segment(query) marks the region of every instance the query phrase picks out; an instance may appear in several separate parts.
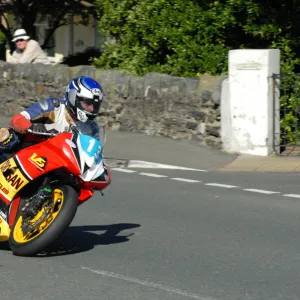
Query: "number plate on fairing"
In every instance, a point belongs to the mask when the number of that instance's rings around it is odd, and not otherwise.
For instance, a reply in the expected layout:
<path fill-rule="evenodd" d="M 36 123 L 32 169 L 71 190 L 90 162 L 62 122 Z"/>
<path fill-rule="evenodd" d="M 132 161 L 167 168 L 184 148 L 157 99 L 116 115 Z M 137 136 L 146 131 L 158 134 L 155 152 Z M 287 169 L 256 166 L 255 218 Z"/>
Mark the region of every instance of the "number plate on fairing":
<path fill-rule="evenodd" d="M 23 174 L 22 170 L 20 168 L 16 163 L 14 158 L 10 158 L 10 159 L 0 164 L 0 194 L 6 199 L 10 201 L 14 198 L 15 194 L 23 188 L 29 181 Z"/>
<path fill-rule="evenodd" d="M 83 151 L 82 153 L 86 164 L 90 167 L 95 163 L 98 164 L 101 160 L 101 153 L 102 147 L 100 142 L 96 139 L 92 137 L 86 135 L 80 134 L 79 137 L 80 143 Z"/>

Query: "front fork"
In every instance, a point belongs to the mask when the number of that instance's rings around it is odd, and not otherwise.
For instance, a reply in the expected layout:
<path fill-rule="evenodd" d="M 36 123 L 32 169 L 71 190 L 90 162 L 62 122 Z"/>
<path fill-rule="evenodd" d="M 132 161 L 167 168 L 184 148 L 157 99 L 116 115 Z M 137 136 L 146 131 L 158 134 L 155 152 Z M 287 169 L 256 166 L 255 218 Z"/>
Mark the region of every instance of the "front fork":
<path fill-rule="evenodd" d="M 21 213 L 24 218 L 33 218 L 42 207 L 47 199 L 52 198 L 53 190 L 50 185 L 51 181 L 49 177 L 45 177 L 40 187 L 35 195 L 29 198 L 25 199 L 25 204 L 22 208 Z"/>

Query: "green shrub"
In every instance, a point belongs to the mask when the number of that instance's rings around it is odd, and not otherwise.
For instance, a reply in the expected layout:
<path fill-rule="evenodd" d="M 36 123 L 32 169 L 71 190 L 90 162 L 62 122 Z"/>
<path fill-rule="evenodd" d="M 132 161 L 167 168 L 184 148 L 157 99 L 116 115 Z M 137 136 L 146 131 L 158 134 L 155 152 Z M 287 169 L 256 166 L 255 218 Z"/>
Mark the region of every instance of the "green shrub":
<path fill-rule="evenodd" d="M 103 68 L 122 69 L 138 75 L 143 75 L 149 72 L 158 72 L 187 77 L 196 77 L 208 71 L 212 74 L 227 72 L 227 62 L 225 58 L 229 49 L 223 42 L 222 34 L 212 24 L 208 27 L 211 17 L 210 12 L 195 4 L 190 0 L 155 0 L 151 1 L 147 0 L 140 1 L 136 0 L 121 1 L 117 0 L 102 0 L 97 3 L 103 14 L 98 28 L 111 38 L 105 47 L 105 51 L 102 56 L 94 60 L 95 65 Z"/>
<path fill-rule="evenodd" d="M 294 26 L 300 27 L 297 13 L 283 1 L 276 2 L 269 0 L 264 1 L 246 0 L 201 1 L 201 5 L 197 1 L 188 0 L 97 0 L 96 4 L 100 15 L 99 30 L 109 38 L 102 56 L 94 60 L 95 65 L 103 68 L 122 69 L 134 74 L 143 75 L 149 72 L 160 72 L 183 77 L 196 77 L 204 73 L 208 73 L 212 75 L 226 74 L 228 65 L 228 51 L 232 49 L 251 48 L 279 48 L 282 52 L 282 59 L 283 65 L 293 55 L 298 44 L 298 32 Z M 283 4 L 285 9 L 280 9 Z M 293 40 L 291 34 L 295 35 Z M 300 9 L 300 3 L 297 7 Z"/>

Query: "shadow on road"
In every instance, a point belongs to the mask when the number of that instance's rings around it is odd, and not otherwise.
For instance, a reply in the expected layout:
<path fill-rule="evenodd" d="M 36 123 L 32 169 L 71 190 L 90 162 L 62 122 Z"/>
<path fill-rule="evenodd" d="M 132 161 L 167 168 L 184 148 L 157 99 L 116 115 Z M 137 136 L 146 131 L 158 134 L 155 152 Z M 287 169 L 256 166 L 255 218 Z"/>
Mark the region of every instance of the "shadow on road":
<path fill-rule="evenodd" d="M 68 228 L 60 239 L 55 242 L 55 243 L 37 256 L 45 256 L 43 257 L 55 256 L 68 255 L 87 251 L 92 249 L 98 245 L 106 245 L 119 243 L 123 243 L 129 241 L 129 237 L 133 236 L 134 233 L 123 234 L 119 235 L 122 231 L 135 228 L 140 227 L 140 224 L 128 223 L 117 223 L 119 224 L 105 225 L 98 225 L 76 226 L 72 226 Z M 102 233 L 98 233 L 98 231 L 105 231 Z"/>
<path fill-rule="evenodd" d="M 0 245 L 0 251 L 11 251 L 9 246 L 8 242 L 1 242 Z"/>

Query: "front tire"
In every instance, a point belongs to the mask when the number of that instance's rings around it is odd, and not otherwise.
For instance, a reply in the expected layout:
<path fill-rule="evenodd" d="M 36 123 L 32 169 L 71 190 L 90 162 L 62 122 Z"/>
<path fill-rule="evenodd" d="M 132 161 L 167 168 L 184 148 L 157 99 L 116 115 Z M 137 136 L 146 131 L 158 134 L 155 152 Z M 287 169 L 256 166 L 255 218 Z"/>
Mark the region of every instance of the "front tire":
<path fill-rule="evenodd" d="M 23 221 L 21 214 L 19 213 L 12 228 L 9 240 L 9 246 L 15 256 L 35 256 L 55 241 L 68 227 L 72 221 L 76 213 L 78 205 L 78 197 L 76 192 L 72 187 L 65 185 L 54 189 L 53 200 L 55 202 L 55 193 L 59 193 L 59 197 L 62 197 L 61 205 L 51 212 L 51 219 L 40 225 L 34 232 L 29 234 L 23 233 L 21 226 Z M 54 203 L 58 206 L 56 202 Z"/>

